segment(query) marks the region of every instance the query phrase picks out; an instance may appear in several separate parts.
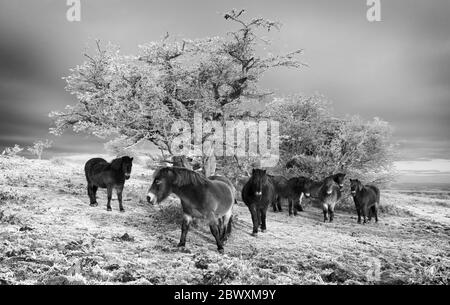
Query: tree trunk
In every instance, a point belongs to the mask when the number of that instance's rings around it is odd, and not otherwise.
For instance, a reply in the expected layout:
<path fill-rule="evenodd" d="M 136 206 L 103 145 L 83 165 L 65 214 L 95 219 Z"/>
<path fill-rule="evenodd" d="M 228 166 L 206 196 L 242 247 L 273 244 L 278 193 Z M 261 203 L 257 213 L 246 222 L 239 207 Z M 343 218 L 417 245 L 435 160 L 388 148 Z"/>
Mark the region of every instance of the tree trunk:
<path fill-rule="evenodd" d="M 214 149 L 216 144 L 215 141 L 207 140 L 211 142 L 210 143 L 209 151 L 203 151 L 203 166 L 202 170 L 204 175 L 207 177 L 214 175 L 215 175 L 216 169 L 216 160 L 215 151 Z"/>
<path fill-rule="evenodd" d="M 216 169 L 216 158 L 214 154 L 212 154 L 212 155 L 205 158 L 203 164 L 203 172 L 206 177 L 208 177 L 214 175 L 215 175 Z"/>

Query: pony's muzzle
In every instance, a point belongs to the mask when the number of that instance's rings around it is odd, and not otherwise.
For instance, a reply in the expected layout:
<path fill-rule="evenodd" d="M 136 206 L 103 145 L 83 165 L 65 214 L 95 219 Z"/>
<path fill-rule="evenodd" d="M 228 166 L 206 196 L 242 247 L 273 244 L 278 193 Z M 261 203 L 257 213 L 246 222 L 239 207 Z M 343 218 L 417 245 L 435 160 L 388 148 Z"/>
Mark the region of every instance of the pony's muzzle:
<path fill-rule="evenodd" d="M 351 193 L 352 195 L 356 194 L 356 191 L 351 191 Z"/>
<path fill-rule="evenodd" d="M 130 173 L 125 173 L 124 175 L 126 180 L 128 180 L 130 177 Z"/>
<path fill-rule="evenodd" d="M 339 184 L 339 186 L 341 189 L 344 185 L 345 184 Z"/>
<path fill-rule="evenodd" d="M 332 194 L 332 190 L 327 190 L 327 194 L 329 195 Z"/>
<path fill-rule="evenodd" d="M 308 192 L 303 194 L 306 196 L 304 197 L 310 197 L 310 193 Z"/>
<path fill-rule="evenodd" d="M 255 195 L 258 196 L 262 196 L 262 192 L 260 190 L 259 192 L 255 192 Z"/>
<path fill-rule="evenodd" d="M 156 195 L 152 193 L 148 193 L 147 195 L 147 199 L 148 203 L 153 204 L 151 205 L 155 204 L 156 200 Z"/>

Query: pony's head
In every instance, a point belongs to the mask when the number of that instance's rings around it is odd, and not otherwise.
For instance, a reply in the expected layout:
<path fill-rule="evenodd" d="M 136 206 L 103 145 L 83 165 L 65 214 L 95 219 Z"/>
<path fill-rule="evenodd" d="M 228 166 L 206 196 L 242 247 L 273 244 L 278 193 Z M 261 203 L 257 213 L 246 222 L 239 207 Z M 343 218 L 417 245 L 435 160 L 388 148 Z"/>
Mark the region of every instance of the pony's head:
<path fill-rule="evenodd" d="M 113 160 L 111 164 L 112 168 L 117 171 L 122 171 L 125 177 L 125 179 L 129 179 L 131 174 L 133 158 L 128 156 L 123 156 L 123 157 Z"/>
<path fill-rule="evenodd" d="M 354 196 L 355 196 L 357 192 L 359 192 L 362 188 L 362 183 L 357 179 L 350 179 L 350 187 L 351 195 Z"/>
<path fill-rule="evenodd" d="M 340 189 L 342 189 L 344 185 L 344 181 L 346 174 L 342 173 L 338 173 L 334 175 L 333 174 L 334 180 L 337 184 L 338 184 Z"/>
<path fill-rule="evenodd" d="M 262 191 L 263 187 L 266 183 L 268 178 L 266 171 L 267 170 L 257 169 L 253 169 L 251 178 L 253 187 L 254 195 L 258 197 L 262 196 Z"/>
<path fill-rule="evenodd" d="M 305 177 L 304 188 L 304 193 L 305 197 L 309 198 L 311 196 L 311 192 L 314 185 L 314 181 L 312 179 L 306 178 Z"/>
<path fill-rule="evenodd" d="M 162 201 L 168 197 L 172 192 L 174 188 L 178 188 L 186 186 L 196 186 L 206 184 L 208 180 L 202 175 L 191 170 L 185 168 L 171 167 L 165 167 L 155 171 L 153 177 L 153 181 L 148 191 L 147 197 L 147 201 L 151 204 L 158 203 Z"/>
<path fill-rule="evenodd" d="M 323 183 L 322 187 L 327 195 L 331 195 L 333 192 L 333 187 L 335 186 L 335 182 L 333 178 L 334 177 L 327 177 L 323 182 Z"/>
<path fill-rule="evenodd" d="M 172 171 L 170 167 L 167 167 L 156 170 L 153 176 L 153 181 L 148 191 L 147 197 L 147 201 L 151 204 L 159 203 L 168 197 L 172 191 L 172 186 L 176 178 L 176 174 Z"/>

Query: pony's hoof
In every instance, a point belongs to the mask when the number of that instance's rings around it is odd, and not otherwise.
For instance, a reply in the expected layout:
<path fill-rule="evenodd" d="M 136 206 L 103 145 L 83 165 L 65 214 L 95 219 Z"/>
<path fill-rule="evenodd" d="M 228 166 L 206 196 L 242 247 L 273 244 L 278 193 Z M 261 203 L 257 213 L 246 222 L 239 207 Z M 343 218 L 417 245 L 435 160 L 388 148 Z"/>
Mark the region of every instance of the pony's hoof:
<path fill-rule="evenodd" d="M 254 232 L 250 234 L 252 235 L 250 236 L 257 237 L 258 235 L 257 231 L 256 233 Z"/>
<path fill-rule="evenodd" d="M 120 209 L 120 212 L 125 212 L 125 209 Z"/>
<path fill-rule="evenodd" d="M 224 250 L 225 249 L 221 248 L 219 250 L 218 248 L 218 252 L 221 254 L 224 254 Z"/>
<path fill-rule="evenodd" d="M 182 242 L 178 243 L 177 247 L 185 247 L 185 243 L 180 243 Z"/>
<path fill-rule="evenodd" d="M 261 232 L 264 233 L 268 230 L 265 229 L 262 229 Z"/>
<path fill-rule="evenodd" d="M 108 213 L 109 212 L 112 211 L 112 208 L 108 207 L 110 208 L 107 208 Z"/>
<path fill-rule="evenodd" d="M 95 207 L 98 206 L 98 203 L 96 202 L 90 204 L 91 207 Z"/>

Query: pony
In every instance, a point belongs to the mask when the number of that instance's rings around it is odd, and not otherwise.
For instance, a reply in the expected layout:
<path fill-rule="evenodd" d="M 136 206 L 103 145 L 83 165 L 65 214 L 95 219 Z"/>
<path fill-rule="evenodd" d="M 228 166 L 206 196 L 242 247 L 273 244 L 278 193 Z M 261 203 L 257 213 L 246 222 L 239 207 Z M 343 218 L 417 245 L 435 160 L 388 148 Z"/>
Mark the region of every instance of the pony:
<path fill-rule="evenodd" d="M 178 247 L 184 247 L 186 243 L 186 237 L 193 218 L 205 218 L 209 221 L 210 230 L 216 241 L 218 251 L 223 254 L 224 250 L 223 245 L 228 238 L 231 232 L 232 207 L 235 202 L 235 189 L 231 182 L 227 178 L 220 176 L 212 176 L 208 178 L 201 174 L 185 168 L 175 167 L 163 167 L 154 172 L 153 181 L 148 191 L 147 200 L 150 204 L 160 203 L 172 193 L 179 197 L 181 202 L 183 213 L 183 219 L 181 229 L 181 235 Z"/>
<path fill-rule="evenodd" d="M 297 211 L 304 211 L 302 204 L 302 199 L 306 190 L 305 187 L 306 183 L 310 180 L 308 178 L 301 176 L 295 177 L 289 179 L 287 183 L 287 190 L 288 190 L 287 194 L 289 202 L 289 214 L 291 217 L 292 213 L 295 217 L 297 215 Z"/>
<path fill-rule="evenodd" d="M 361 224 L 361 213 L 363 216 L 363 221 L 364 225 L 367 221 L 366 216 L 370 222 L 372 214 L 373 214 L 375 218 L 375 222 L 378 222 L 378 208 L 380 200 L 380 192 L 377 186 L 371 185 L 364 185 L 357 179 L 350 179 L 350 186 L 351 194 L 354 200 L 355 205 L 358 216 L 357 222 Z"/>
<path fill-rule="evenodd" d="M 307 177 L 295 177 L 288 179 L 282 176 L 275 176 L 269 174 L 268 176 L 270 180 L 274 186 L 276 194 L 276 198 L 272 205 L 274 212 L 282 211 L 281 204 L 282 199 L 288 199 L 288 211 L 290 216 L 296 216 L 298 211 L 303 211 L 303 207 L 301 203 L 304 193 L 304 185 L 307 180 Z"/>
<path fill-rule="evenodd" d="M 244 186 L 241 193 L 243 201 L 247 206 L 251 214 L 253 226 L 252 236 L 257 236 L 259 227 L 261 227 L 262 232 L 266 232 L 266 214 L 268 206 L 274 202 L 276 198 L 275 188 L 265 170 L 257 169 L 253 169 L 251 177 Z"/>
<path fill-rule="evenodd" d="M 325 178 L 324 180 L 320 182 L 314 181 L 309 179 L 305 184 L 305 196 L 310 197 L 317 198 L 319 201 L 322 207 L 324 218 L 325 223 L 328 219 L 329 215 L 329 222 L 333 222 L 334 216 L 334 210 L 336 203 L 340 200 L 341 196 L 341 189 L 343 185 L 345 174 L 336 174 Z"/>
<path fill-rule="evenodd" d="M 319 194 L 320 188 L 321 188 L 325 179 L 330 178 L 338 185 L 341 191 L 343 187 L 346 174 L 342 173 L 338 173 L 329 176 L 324 179 L 324 180 L 320 181 L 314 181 L 312 180 L 308 181 L 308 194 L 305 194 L 306 197 L 315 198 L 319 198 Z"/>
<path fill-rule="evenodd" d="M 87 161 L 84 168 L 87 184 L 87 189 L 91 207 L 98 206 L 96 199 L 96 193 L 98 188 L 107 188 L 107 211 L 113 211 L 110 204 L 112 196 L 112 192 L 115 187 L 119 203 L 119 208 L 121 212 L 125 212 L 122 202 L 122 194 L 125 182 L 130 178 L 133 158 L 126 156 L 112 160 L 111 164 L 101 158 L 93 158 Z"/>

